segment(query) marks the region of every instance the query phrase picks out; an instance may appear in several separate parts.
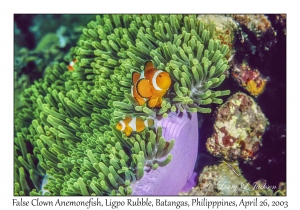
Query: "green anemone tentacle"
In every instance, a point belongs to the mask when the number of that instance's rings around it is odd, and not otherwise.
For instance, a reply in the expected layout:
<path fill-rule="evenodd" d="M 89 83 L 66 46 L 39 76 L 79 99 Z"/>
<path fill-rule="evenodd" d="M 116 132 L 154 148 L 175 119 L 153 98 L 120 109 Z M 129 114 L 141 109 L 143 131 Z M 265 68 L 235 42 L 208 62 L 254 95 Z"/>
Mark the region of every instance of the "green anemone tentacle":
<path fill-rule="evenodd" d="M 15 195 L 40 195 L 44 193 L 51 195 L 130 195 L 132 191 L 130 183 L 142 178 L 145 168 L 154 170 L 168 164 L 172 159 L 170 152 L 176 140 L 172 140 L 167 144 L 161 133 L 161 129 L 146 128 L 142 133 L 134 133 L 128 137 L 115 129 L 115 124 L 127 115 L 155 118 L 157 115 L 168 116 L 168 112 L 185 109 L 191 112 L 202 112 L 206 113 L 212 111 L 204 106 L 211 103 L 222 103 L 221 96 L 228 95 L 229 91 L 214 91 L 225 79 L 224 72 L 229 68 L 226 56 L 229 48 L 214 37 L 214 23 L 207 25 L 197 19 L 195 15 L 126 15 L 106 15 L 96 16 L 96 20 L 90 22 L 83 31 L 77 45 L 72 52 L 76 59 L 73 72 L 68 72 L 66 64 L 62 63 L 47 68 L 44 78 L 37 81 L 30 87 L 24 90 L 20 96 L 21 105 L 15 108 L 14 170 L 14 183 Z M 172 84 L 168 92 L 164 97 L 161 108 L 149 109 L 146 105 L 138 106 L 131 94 L 131 76 L 134 71 L 141 72 L 147 60 L 152 60 L 156 68 L 167 71 L 172 79 Z M 48 184 L 42 186 L 43 177 L 47 174 Z"/>

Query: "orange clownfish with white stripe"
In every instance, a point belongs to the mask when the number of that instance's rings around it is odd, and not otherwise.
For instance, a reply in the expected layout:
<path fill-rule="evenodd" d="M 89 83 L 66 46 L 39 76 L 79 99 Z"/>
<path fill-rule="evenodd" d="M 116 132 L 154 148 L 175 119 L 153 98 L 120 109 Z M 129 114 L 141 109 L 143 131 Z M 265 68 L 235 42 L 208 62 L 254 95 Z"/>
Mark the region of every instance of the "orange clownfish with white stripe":
<path fill-rule="evenodd" d="M 142 105 L 146 102 L 147 102 L 148 107 L 152 108 L 156 107 L 160 107 L 162 102 L 162 98 L 165 94 L 169 88 L 171 84 L 171 79 L 169 73 L 161 70 L 156 69 L 151 61 L 147 61 L 145 64 L 144 71 L 140 72 L 142 73 L 134 72 L 132 75 L 133 88 L 132 89 L 132 94 L 139 104 Z"/>
<path fill-rule="evenodd" d="M 75 57 L 70 63 L 69 62 L 68 69 L 69 71 L 73 71 L 74 69 L 74 67 L 73 67 L 75 63 L 77 60 Z"/>
<path fill-rule="evenodd" d="M 126 136 L 128 136 L 134 131 L 139 132 L 143 131 L 146 127 L 150 127 L 153 126 L 154 122 L 154 120 L 150 118 L 143 120 L 144 119 L 140 117 L 136 117 L 126 116 L 125 119 L 119 121 L 116 126 L 117 129 L 123 132 L 125 132 Z"/>

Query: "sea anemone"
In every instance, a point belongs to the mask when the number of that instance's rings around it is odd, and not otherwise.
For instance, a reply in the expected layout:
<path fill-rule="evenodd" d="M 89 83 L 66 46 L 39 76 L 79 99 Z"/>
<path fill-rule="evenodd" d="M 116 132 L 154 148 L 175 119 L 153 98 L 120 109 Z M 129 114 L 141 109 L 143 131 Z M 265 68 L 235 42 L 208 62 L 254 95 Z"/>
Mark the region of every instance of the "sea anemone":
<path fill-rule="evenodd" d="M 68 72 L 66 64 L 58 64 L 47 69 L 44 79 L 39 80 L 21 94 L 22 106 L 17 108 L 15 124 L 15 195 L 34 195 L 41 194 L 41 179 L 47 174 L 49 183 L 42 187 L 47 190 L 46 194 L 55 195 L 87 195 L 178 194 L 191 175 L 196 159 L 198 143 L 197 120 L 196 112 L 208 113 L 212 110 L 202 106 L 213 103 L 223 103 L 219 96 L 228 95 L 229 91 L 214 91 L 225 79 L 224 72 L 229 68 L 226 56 L 229 47 L 212 38 L 214 33 L 214 23 L 207 25 L 197 19 L 195 15 L 103 15 L 90 22 L 87 26 L 73 51 L 77 61 L 72 72 Z M 171 76 L 173 83 L 164 98 L 160 108 L 151 109 L 146 106 L 139 106 L 130 94 L 132 71 L 141 72 L 146 60 L 152 60 L 155 66 L 168 72 Z M 156 120 L 157 125 L 155 129 L 148 128 L 139 133 L 133 133 L 129 138 L 115 129 L 115 123 L 129 114 L 133 116 L 150 117 Z M 166 179 L 170 181 L 171 191 L 166 191 L 160 184 Z M 153 176 L 157 178 L 154 189 L 148 178 Z M 175 180 L 180 184 L 174 188 Z"/>

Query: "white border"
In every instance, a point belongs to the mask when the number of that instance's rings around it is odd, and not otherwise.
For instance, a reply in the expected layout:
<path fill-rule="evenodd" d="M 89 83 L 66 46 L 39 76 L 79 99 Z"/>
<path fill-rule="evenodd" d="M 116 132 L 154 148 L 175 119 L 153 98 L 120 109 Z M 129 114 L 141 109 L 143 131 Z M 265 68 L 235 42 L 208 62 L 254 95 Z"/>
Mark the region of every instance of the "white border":
<path fill-rule="evenodd" d="M 1 4 L 1 31 L 0 35 L 1 41 L 1 76 L 0 89 L 2 98 L 1 101 L 1 144 L 0 148 L 1 162 L 1 184 L 1 206 L 6 207 L 12 207 L 13 191 L 13 84 L 13 14 L 16 13 L 120 13 L 226 13 L 287 13 L 287 70 L 287 96 L 291 100 L 287 100 L 287 171 L 288 197 L 268 197 L 268 201 L 275 200 L 288 200 L 290 209 L 298 204 L 295 199 L 300 197 L 297 191 L 299 188 L 299 156 L 299 146 L 300 138 L 296 131 L 299 130 L 299 88 L 299 54 L 296 50 L 299 45 L 299 15 L 296 4 L 286 1 L 263 1 L 259 0 L 243 1 L 238 0 L 232 1 L 217 0 L 211 1 L 198 1 L 185 0 L 178 3 L 174 1 L 162 1 L 154 0 L 146 2 L 138 1 L 123 1 L 119 0 L 107 1 L 66 1 L 50 2 L 26 0 L 27 1 L 8 1 L 5 5 Z M 242 197 L 215 197 L 215 199 L 226 199 L 239 201 Z M 178 200 L 187 200 L 192 199 L 191 197 L 163 197 Z M 64 200 L 81 199 L 77 197 L 65 197 Z M 111 199 L 123 200 L 128 198 L 122 197 Z M 155 207 L 159 209 L 172 209 L 168 207 Z M 58 197 L 46 199 L 55 201 Z M 246 199 L 251 200 L 252 198 L 246 196 Z M 77 209 L 86 209 L 86 207 L 76 208 Z M 249 207 L 246 209 L 260 209 Z M 50 209 L 55 207 L 42 207 Z M 69 209 L 75 207 L 63 207 Z M 27 197 L 23 199 L 33 199 Z M 152 200 L 157 197 L 151 197 Z"/>

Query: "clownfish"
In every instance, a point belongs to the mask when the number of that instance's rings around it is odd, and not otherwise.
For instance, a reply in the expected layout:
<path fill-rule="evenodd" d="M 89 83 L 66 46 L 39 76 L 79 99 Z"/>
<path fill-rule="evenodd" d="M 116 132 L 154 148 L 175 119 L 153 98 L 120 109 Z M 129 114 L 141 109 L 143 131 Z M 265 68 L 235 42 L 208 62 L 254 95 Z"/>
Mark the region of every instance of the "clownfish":
<path fill-rule="evenodd" d="M 74 67 L 73 67 L 75 63 L 77 60 L 75 57 L 70 63 L 69 62 L 68 69 L 69 71 L 73 71 L 74 69 Z"/>
<path fill-rule="evenodd" d="M 133 87 L 132 94 L 138 102 L 141 106 L 142 105 L 147 101 L 147 105 L 151 108 L 156 107 L 160 107 L 162 102 L 162 98 L 165 94 L 169 88 L 171 84 L 171 79 L 169 73 L 161 70 L 156 69 L 151 61 L 147 61 L 145 64 L 144 71 L 140 72 L 142 73 L 134 72 L 132 75 Z"/>
<path fill-rule="evenodd" d="M 154 124 L 154 120 L 150 118 L 143 120 L 144 119 L 140 117 L 136 117 L 126 116 L 126 118 L 122 120 L 119 121 L 116 126 L 117 129 L 123 132 L 125 132 L 126 136 L 128 136 L 134 131 L 139 132 L 143 131 L 146 127 L 150 127 Z"/>

